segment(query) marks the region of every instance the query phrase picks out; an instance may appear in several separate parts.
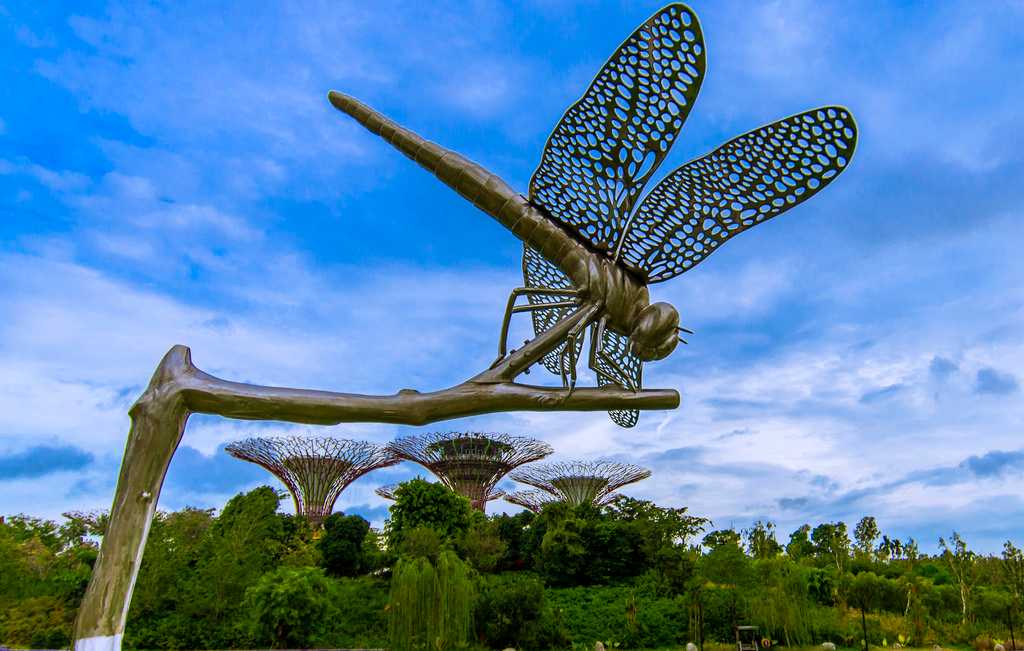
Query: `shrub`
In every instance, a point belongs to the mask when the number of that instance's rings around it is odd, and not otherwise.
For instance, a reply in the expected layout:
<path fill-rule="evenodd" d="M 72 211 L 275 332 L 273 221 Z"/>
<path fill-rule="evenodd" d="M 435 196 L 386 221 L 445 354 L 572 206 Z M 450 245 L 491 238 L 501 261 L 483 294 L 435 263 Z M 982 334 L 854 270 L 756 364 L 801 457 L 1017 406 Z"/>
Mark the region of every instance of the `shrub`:
<path fill-rule="evenodd" d="M 562 614 L 548 602 L 544 586 L 539 577 L 526 573 L 507 573 L 500 575 L 482 577 L 475 617 L 479 641 L 492 648 L 541 649 L 564 648 L 570 644 L 570 639 L 564 625 Z"/>
<path fill-rule="evenodd" d="M 331 585 L 320 568 L 289 568 L 285 567 L 263 575 L 255 585 L 246 591 L 246 600 L 250 614 L 253 631 L 258 641 L 269 641 L 273 648 L 310 648 L 317 637 L 323 634 L 329 615 L 334 611 L 330 597 Z"/>

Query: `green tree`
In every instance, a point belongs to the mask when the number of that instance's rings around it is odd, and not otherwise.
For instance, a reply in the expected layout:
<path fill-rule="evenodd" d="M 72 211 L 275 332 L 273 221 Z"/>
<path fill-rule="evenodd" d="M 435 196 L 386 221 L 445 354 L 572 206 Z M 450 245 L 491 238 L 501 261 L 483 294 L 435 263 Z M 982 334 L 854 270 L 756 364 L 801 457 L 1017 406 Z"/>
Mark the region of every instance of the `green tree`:
<path fill-rule="evenodd" d="M 239 617 L 246 590 L 257 582 L 262 575 L 276 567 L 286 546 L 286 518 L 277 512 L 281 496 L 271 488 L 264 486 L 233 497 L 210 525 L 203 537 L 195 569 L 191 576 L 185 599 L 178 605 L 182 615 L 206 621 L 200 629 L 201 638 L 194 643 L 206 648 L 223 648 L 229 646 L 234 634 L 233 628 Z"/>
<path fill-rule="evenodd" d="M 537 517 L 532 511 L 525 510 L 512 515 L 501 514 L 491 519 L 496 525 L 498 534 L 505 546 L 505 553 L 499 565 L 499 569 L 504 571 L 515 570 L 532 569 L 535 553 L 535 547 L 531 543 L 531 526 Z"/>
<path fill-rule="evenodd" d="M 702 557 L 700 565 L 701 574 L 707 579 L 715 583 L 733 586 L 743 586 L 749 584 L 752 577 L 750 559 L 744 554 L 740 541 L 740 534 L 733 530 L 719 530 L 710 533 L 704 537 L 703 544 L 710 551 Z"/>
<path fill-rule="evenodd" d="M 845 569 L 850 553 L 851 542 L 844 522 L 822 523 L 811 532 L 811 542 L 813 543 L 815 555 L 835 565 L 837 572 L 841 574 Z"/>
<path fill-rule="evenodd" d="M 866 619 L 866 612 L 874 607 L 880 599 L 881 584 L 878 576 L 871 572 L 861 572 L 852 581 L 850 587 L 850 600 L 860 609 L 864 650 L 869 650 L 869 638 Z"/>
<path fill-rule="evenodd" d="M 940 537 L 939 544 L 946 565 L 954 579 L 958 588 L 961 605 L 962 624 L 967 622 L 972 592 L 976 581 L 976 554 L 968 549 L 966 542 L 954 531 L 949 545 L 945 539 Z"/>
<path fill-rule="evenodd" d="M 482 572 L 493 572 L 505 556 L 507 547 L 500 534 L 497 522 L 480 517 L 474 519 L 469 529 L 457 539 L 456 546 L 461 556 L 475 569 Z"/>
<path fill-rule="evenodd" d="M 330 596 L 330 584 L 320 568 L 293 568 L 288 567 L 275 570 L 263 575 L 256 584 L 248 589 L 245 594 L 246 606 L 257 641 L 270 641 L 272 648 L 310 648 L 315 646 L 317 636 L 323 633 L 333 608 Z"/>
<path fill-rule="evenodd" d="M 428 527 L 436 531 L 444 542 L 451 541 L 466 532 L 471 524 L 472 510 L 469 500 L 439 483 L 433 483 L 417 478 L 400 484 L 395 490 L 395 501 L 390 508 L 390 517 L 385 528 L 389 550 L 398 550 L 407 531 L 420 527 Z"/>
<path fill-rule="evenodd" d="M 790 534 L 789 542 L 786 544 L 785 550 L 788 557 L 794 560 L 798 560 L 812 556 L 814 552 L 814 546 L 810 539 L 810 533 L 811 529 L 810 525 L 805 524 Z"/>
<path fill-rule="evenodd" d="M 545 592 L 543 584 L 534 576 L 524 573 L 508 573 L 487 578 L 483 583 L 475 611 L 476 626 L 480 639 L 491 648 L 544 648 L 543 641 L 542 620 L 545 609 Z"/>
<path fill-rule="evenodd" d="M 1007 540 L 1004 544 L 1001 559 L 1001 563 L 1006 583 L 1018 605 L 1024 604 L 1024 552 L 1015 546 L 1011 541 Z"/>
<path fill-rule="evenodd" d="M 856 542 L 856 550 L 860 556 L 870 559 L 875 549 L 875 543 L 881 534 L 876 519 L 872 516 L 865 516 L 857 524 L 854 531 L 854 538 Z"/>
<path fill-rule="evenodd" d="M 468 566 L 451 551 L 442 551 L 435 564 L 426 558 L 402 558 L 396 564 L 393 571 L 389 603 L 389 634 L 390 648 L 395 651 L 410 651 L 428 649 L 442 651 L 467 645 L 470 639 L 472 616 L 475 603 L 475 595 Z"/>
<path fill-rule="evenodd" d="M 214 520 L 213 510 L 187 508 L 173 513 L 157 512 L 151 525 L 149 537 L 134 591 L 126 631 L 126 646 L 138 648 L 157 648 L 161 647 L 196 648 L 202 645 L 201 628 L 209 613 L 205 609 L 208 597 L 206 592 L 194 593 L 195 572 L 208 548 L 203 545 L 208 531 Z M 195 608 L 197 600 L 200 607 Z"/>
<path fill-rule="evenodd" d="M 364 559 L 364 542 L 370 529 L 369 522 L 357 515 L 346 516 L 340 513 L 334 513 L 323 520 L 323 531 L 318 542 L 322 566 L 329 575 L 337 577 L 352 577 L 362 572 L 365 566 Z"/>
<path fill-rule="evenodd" d="M 550 584 L 564 586 L 588 583 L 590 564 L 585 537 L 586 533 L 586 521 L 573 511 L 569 510 L 555 519 L 550 509 L 546 509 L 544 515 L 550 520 L 555 520 L 548 527 L 544 534 L 537 563 L 538 568 Z"/>
<path fill-rule="evenodd" d="M 747 544 L 747 548 L 751 556 L 756 559 L 767 559 L 777 557 L 782 551 L 782 547 L 778 542 L 775 535 L 775 524 L 769 521 L 765 522 L 757 520 L 750 529 L 744 530 L 743 534 Z"/>

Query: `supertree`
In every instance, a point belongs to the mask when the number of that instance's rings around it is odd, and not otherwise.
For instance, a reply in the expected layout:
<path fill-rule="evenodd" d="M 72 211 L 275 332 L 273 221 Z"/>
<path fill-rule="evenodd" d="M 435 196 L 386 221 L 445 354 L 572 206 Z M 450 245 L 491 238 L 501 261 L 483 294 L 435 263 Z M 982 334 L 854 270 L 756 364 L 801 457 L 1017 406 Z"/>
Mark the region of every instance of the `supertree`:
<path fill-rule="evenodd" d="M 401 460 L 388 449 L 370 442 L 324 437 L 287 436 L 283 437 L 254 437 L 229 444 L 225 449 L 233 457 L 260 465 L 280 479 L 289 490 L 294 500 L 296 513 L 305 516 L 315 529 L 319 529 L 323 519 L 331 513 L 338 497 L 349 484 L 372 470 L 396 464 Z"/>
<path fill-rule="evenodd" d="M 396 499 L 395 492 L 398 488 L 399 484 L 383 485 L 375 489 L 376 494 L 386 499 L 394 501 Z M 492 489 L 490 493 L 486 496 L 486 501 L 489 502 L 507 496 L 505 491 L 500 489 Z"/>
<path fill-rule="evenodd" d="M 418 463 L 431 471 L 443 484 L 469 499 L 474 508 L 483 511 L 488 500 L 493 499 L 496 485 L 506 474 L 523 464 L 541 459 L 553 453 L 551 445 L 535 439 L 504 434 L 469 432 L 430 433 L 396 439 L 388 447 L 396 455 L 404 459 Z"/>
<path fill-rule="evenodd" d="M 536 513 L 540 513 L 544 506 L 550 503 L 559 501 L 558 497 L 542 490 L 531 489 L 529 490 L 516 491 L 504 494 L 504 499 L 508 502 L 525 508 Z"/>
<path fill-rule="evenodd" d="M 617 488 L 649 478 L 651 471 L 636 465 L 607 461 L 570 461 L 535 465 L 517 470 L 510 475 L 511 479 L 540 490 L 520 491 L 506 497 L 506 500 L 538 512 L 546 503 L 558 501 L 574 505 L 585 504 L 602 505 L 614 500 Z"/>

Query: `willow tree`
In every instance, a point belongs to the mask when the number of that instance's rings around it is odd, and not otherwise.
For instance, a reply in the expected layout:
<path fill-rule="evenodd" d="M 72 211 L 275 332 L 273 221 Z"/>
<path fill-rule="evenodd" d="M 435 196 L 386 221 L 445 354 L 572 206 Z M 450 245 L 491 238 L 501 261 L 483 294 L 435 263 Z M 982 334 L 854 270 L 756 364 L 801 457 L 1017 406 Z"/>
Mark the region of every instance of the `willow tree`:
<path fill-rule="evenodd" d="M 470 640 L 475 595 L 468 566 L 451 551 L 442 551 L 435 560 L 422 556 L 400 559 L 393 569 L 388 612 L 390 650 L 395 651 L 419 651 L 425 649 L 438 651 L 467 646 Z"/>

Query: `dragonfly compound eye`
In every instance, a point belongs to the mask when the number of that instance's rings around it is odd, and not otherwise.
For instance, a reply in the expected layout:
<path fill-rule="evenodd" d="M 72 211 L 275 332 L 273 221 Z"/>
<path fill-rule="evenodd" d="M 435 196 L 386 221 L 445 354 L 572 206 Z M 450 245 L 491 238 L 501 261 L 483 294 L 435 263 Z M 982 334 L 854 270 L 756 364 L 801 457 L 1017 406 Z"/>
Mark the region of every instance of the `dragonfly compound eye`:
<path fill-rule="evenodd" d="M 662 302 L 657 302 L 649 305 L 642 310 L 637 319 L 636 324 L 630 336 L 633 351 L 642 361 L 651 361 L 665 358 L 673 351 L 678 343 L 677 330 L 679 323 L 679 314 L 672 305 Z"/>

